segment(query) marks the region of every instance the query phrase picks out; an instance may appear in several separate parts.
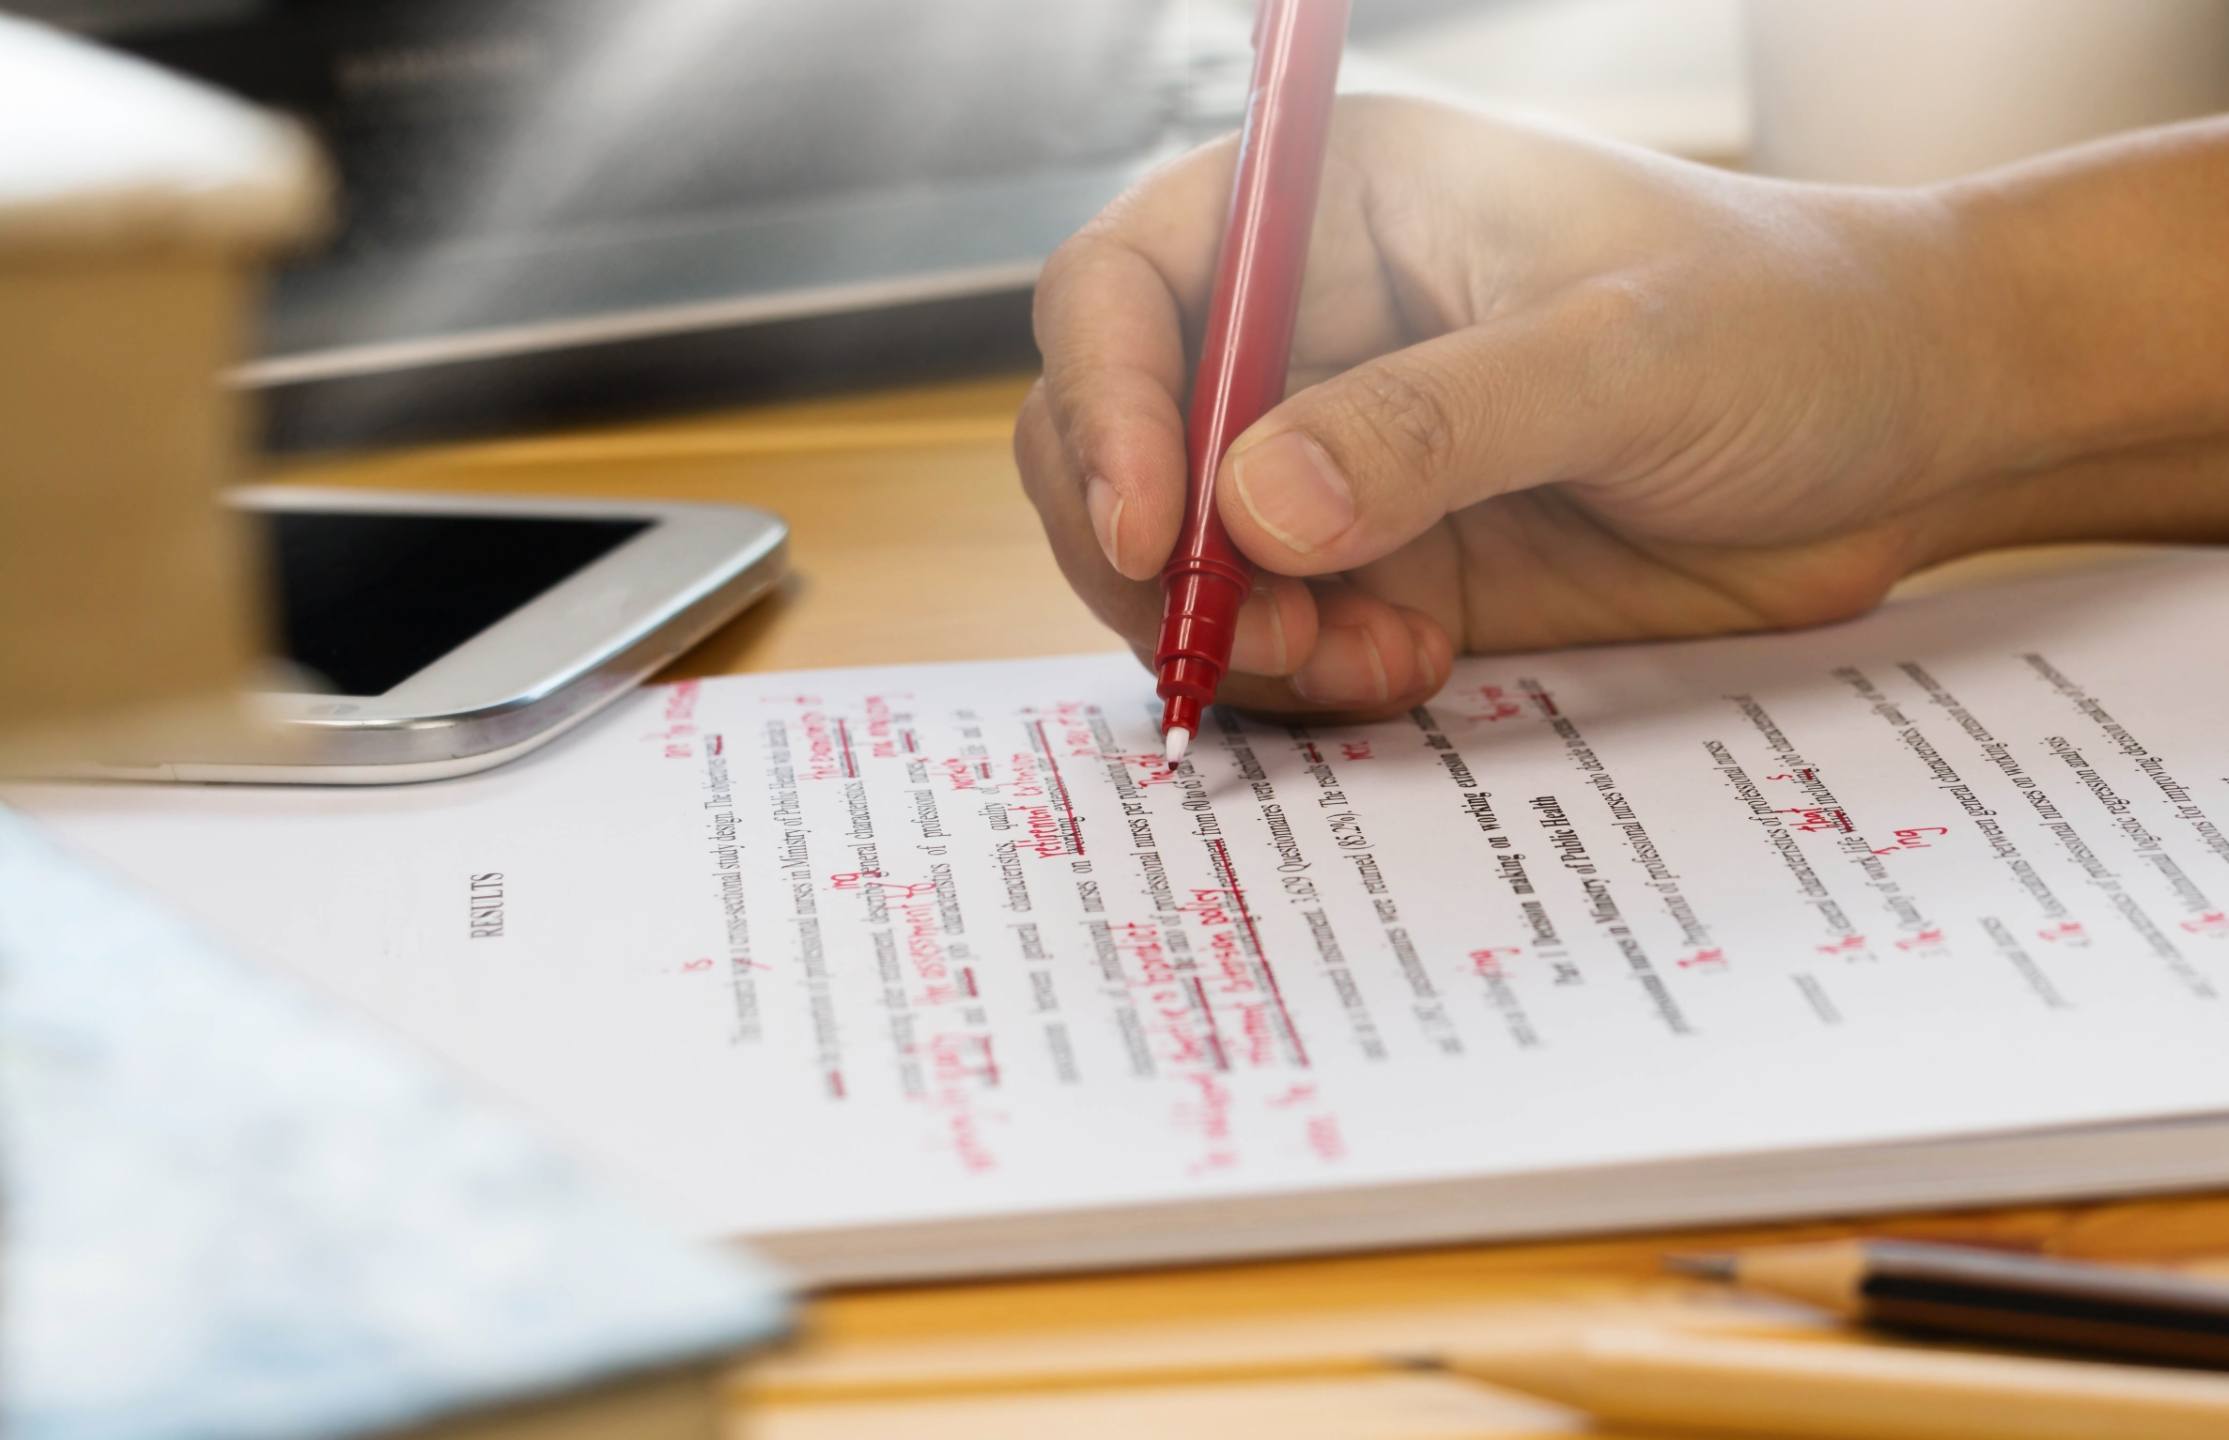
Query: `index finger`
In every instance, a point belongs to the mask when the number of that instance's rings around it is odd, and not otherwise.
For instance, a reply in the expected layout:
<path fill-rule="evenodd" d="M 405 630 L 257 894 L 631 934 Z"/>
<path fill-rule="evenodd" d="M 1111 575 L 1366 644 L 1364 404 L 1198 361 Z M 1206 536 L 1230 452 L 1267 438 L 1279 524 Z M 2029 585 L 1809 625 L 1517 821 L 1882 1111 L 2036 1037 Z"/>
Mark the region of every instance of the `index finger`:
<path fill-rule="evenodd" d="M 1177 537 L 1185 498 L 1186 470 L 1182 398 L 1186 385 L 1186 333 L 1206 307 L 1236 146 L 1227 140 L 1192 153 L 1149 176 L 1053 254 L 1039 279 L 1033 315 L 1052 419 L 1082 484 L 1103 491 L 1087 499 L 1116 569 L 1132 579 L 1150 578 L 1165 560 Z"/>

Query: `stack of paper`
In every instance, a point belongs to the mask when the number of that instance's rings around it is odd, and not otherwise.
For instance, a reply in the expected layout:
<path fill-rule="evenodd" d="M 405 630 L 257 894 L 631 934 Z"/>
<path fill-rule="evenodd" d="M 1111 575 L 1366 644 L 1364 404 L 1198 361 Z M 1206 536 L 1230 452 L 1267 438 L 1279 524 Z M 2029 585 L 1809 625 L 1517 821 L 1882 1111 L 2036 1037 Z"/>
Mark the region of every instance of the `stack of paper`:
<path fill-rule="evenodd" d="M 750 1236 L 816 1276 L 854 1279 L 1086 1265 L 2158 1188 L 2229 1180 L 2229 835 L 2229 686 L 2190 644 L 2229 616 L 2229 560 L 2190 556 L 1893 607 L 1863 622 L 1801 634 L 1463 661 L 1443 695 L 1402 720 L 1365 728 L 1287 727 L 1218 716 L 1175 773 L 1159 763 L 1147 680 L 1124 658 L 757 676 L 657 688 L 539 758 L 482 777 L 385 793 L 58 787 L 22 797 L 62 834 L 247 945 L 403 1028 L 525 1103 L 650 1202 L 703 1235 Z"/>

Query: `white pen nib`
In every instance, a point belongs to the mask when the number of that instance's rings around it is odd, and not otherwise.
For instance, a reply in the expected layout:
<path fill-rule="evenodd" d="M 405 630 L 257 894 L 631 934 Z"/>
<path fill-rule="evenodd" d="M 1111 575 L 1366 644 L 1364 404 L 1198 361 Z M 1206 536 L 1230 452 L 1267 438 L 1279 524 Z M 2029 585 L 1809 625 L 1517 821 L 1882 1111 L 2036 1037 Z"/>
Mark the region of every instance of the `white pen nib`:
<path fill-rule="evenodd" d="M 1192 733 L 1183 726 L 1172 726 L 1165 732 L 1165 762 L 1172 767 L 1183 761 Z"/>

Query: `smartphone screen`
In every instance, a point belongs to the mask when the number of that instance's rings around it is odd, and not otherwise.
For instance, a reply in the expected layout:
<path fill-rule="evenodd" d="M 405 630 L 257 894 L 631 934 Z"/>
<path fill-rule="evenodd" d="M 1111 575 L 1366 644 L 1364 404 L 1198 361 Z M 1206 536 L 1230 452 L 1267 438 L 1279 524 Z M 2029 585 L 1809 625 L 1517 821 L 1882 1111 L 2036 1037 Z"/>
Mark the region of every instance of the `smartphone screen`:
<path fill-rule="evenodd" d="M 651 520 L 380 512 L 248 511 L 247 518 L 264 533 L 277 602 L 277 633 L 281 656 L 323 679 L 334 693 L 364 696 L 383 694 L 651 526 Z"/>

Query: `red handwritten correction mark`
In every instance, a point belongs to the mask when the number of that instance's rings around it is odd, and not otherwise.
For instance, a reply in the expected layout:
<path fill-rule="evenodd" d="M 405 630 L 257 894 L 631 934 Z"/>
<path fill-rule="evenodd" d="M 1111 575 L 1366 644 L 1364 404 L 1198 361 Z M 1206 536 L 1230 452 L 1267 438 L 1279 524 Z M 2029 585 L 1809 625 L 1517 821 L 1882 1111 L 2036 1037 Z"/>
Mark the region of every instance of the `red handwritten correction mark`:
<path fill-rule="evenodd" d="M 1305 1068 L 1310 1064 L 1304 1041 L 1291 1016 L 1271 962 L 1261 942 L 1255 920 L 1234 871 L 1226 843 L 1221 838 L 1209 842 L 1210 851 L 1232 899 L 1251 943 L 1253 953 L 1260 965 L 1274 1005 L 1294 1050 L 1296 1063 Z"/>
<path fill-rule="evenodd" d="M 1506 962 L 1522 953 L 1522 946 L 1491 946 L 1471 951 L 1468 957 L 1472 963 L 1475 974 L 1488 979 L 1506 978 Z"/>
<path fill-rule="evenodd" d="M 1086 854 L 1083 836 L 1064 777 L 1054 756 L 1052 743 L 1047 734 L 1044 720 L 1037 720 L 1034 725 L 1051 778 L 1053 790 L 1064 814 L 1075 857 L 1082 858 Z"/>
<path fill-rule="evenodd" d="M 1477 687 L 1474 693 L 1476 702 L 1486 707 L 1467 716 L 1472 722 L 1491 723 L 1519 717 L 1523 712 L 1521 703 L 1498 685 L 1488 684 Z"/>
<path fill-rule="evenodd" d="M 1890 846 L 1874 848 L 1871 853 L 1881 855 L 1931 848 L 1928 837 L 1946 837 L 1949 829 L 1941 826 L 1902 827 L 1893 831 L 1894 840 Z"/>

